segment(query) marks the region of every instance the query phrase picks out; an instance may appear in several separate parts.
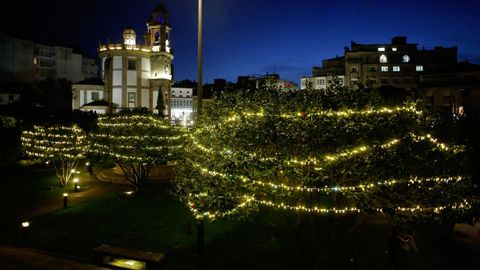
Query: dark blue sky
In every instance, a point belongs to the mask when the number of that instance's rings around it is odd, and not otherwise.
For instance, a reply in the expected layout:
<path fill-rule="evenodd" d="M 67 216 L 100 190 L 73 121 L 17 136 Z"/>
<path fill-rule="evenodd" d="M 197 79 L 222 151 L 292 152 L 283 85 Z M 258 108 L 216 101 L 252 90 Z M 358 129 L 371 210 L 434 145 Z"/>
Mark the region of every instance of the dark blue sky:
<path fill-rule="evenodd" d="M 210 82 L 215 78 L 225 78 L 235 82 L 238 75 L 252 75 L 275 71 L 285 78 L 298 83 L 300 76 L 310 75 L 312 66 L 320 64 L 322 59 L 342 55 L 344 46 L 349 46 L 352 40 L 361 43 L 388 43 L 393 35 L 407 35 L 409 42 L 418 43 L 419 47 L 448 46 L 459 46 L 459 59 L 480 63 L 480 1 L 474 0 L 438 1 L 424 0 L 352 0 L 348 1 L 298 0 L 204 0 L 204 81 Z M 60 0 L 42 1 L 2 0 L 0 7 L 0 30 L 25 38 L 46 43 L 79 47 L 95 57 L 98 42 L 119 41 L 124 27 L 130 25 L 137 31 L 138 43 L 145 29 L 145 21 L 158 2 L 150 0 L 90 0 L 76 1 Z M 197 0 L 162 0 L 170 14 L 172 46 L 175 52 L 175 80 L 196 79 L 196 24 Z"/>

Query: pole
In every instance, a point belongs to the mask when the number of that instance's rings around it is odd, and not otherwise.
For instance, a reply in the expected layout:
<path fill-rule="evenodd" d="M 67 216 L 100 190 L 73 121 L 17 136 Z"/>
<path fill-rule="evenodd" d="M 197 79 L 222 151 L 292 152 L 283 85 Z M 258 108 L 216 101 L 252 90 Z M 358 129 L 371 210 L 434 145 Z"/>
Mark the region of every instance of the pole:
<path fill-rule="evenodd" d="M 197 75 L 198 79 L 197 84 L 197 93 L 198 97 L 197 104 L 197 121 L 199 117 L 200 117 L 202 109 L 203 95 L 203 88 L 202 90 L 203 84 L 202 63 L 203 62 L 202 47 L 202 0 L 198 0 L 198 60 L 197 58 L 198 64 L 198 71 Z"/>
<path fill-rule="evenodd" d="M 198 263 L 198 268 L 199 270 L 203 270 L 204 268 L 204 223 L 203 219 L 198 219 L 197 222 L 197 243 Z"/>
<path fill-rule="evenodd" d="M 68 193 L 63 193 L 63 207 L 65 210 L 68 206 Z"/>

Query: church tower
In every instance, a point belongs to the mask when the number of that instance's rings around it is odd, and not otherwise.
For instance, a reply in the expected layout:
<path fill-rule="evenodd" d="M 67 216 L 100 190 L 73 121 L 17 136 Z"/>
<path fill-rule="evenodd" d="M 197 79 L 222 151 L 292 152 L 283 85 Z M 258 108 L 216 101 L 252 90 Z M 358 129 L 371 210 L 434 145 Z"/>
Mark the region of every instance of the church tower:
<path fill-rule="evenodd" d="M 158 4 L 147 20 L 147 31 L 144 44 L 138 44 L 135 31 L 130 26 L 124 29 L 122 43 L 114 43 L 100 44 L 98 49 L 101 62 L 102 78 L 104 82 L 104 98 L 110 105 L 109 112 L 114 113 L 126 108 L 135 108 L 144 107 L 154 112 L 158 112 L 158 108 L 162 110 L 164 115 L 171 116 L 171 92 L 173 52 L 170 47 L 170 33 L 171 29 L 168 22 L 168 12 L 162 4 Z M 163 100 L 163 104 L 157 103 Z"/>
<path fill-rule="evenodd" d="M 164 114 L 171 115 L 171 110 L 170 105 L 171 95 L 172 65 L 173 55 L 170 46 L 170 33 L 171 29 L 168 20 L 168 13 L 165 7 L 160 3 L 155 8 L 147 21 L 147 32 L 145 36 L 145 45 L 151 47 L 150 64 L 151 62 L 150 81 L 150 86 L 153 93 L 163 94 L 164 108 Z"/>

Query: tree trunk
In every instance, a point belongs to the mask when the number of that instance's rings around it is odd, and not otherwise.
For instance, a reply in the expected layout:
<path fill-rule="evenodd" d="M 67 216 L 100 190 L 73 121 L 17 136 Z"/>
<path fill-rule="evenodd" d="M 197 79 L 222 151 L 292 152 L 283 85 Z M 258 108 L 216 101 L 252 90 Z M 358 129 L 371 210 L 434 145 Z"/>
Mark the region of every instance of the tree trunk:
<path fill-rule="evenodd" d="M 204 232 L 204 221 L 203 219 L 199 219 L 195 222 L 197 222 L 196 226 L 197 230 L 197 244 L 198 266 L 197 266 L 199 270 L 203 270 L 204 268 L 204 237 L 205 239 Z"/>

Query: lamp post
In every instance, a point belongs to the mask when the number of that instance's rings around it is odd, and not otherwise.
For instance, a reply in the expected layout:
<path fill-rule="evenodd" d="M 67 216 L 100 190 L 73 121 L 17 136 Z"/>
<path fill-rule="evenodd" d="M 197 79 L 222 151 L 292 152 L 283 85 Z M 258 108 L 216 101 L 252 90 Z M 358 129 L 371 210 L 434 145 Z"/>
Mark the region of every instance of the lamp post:
<path fill-rule="evenodd" d="M 25 221 L 21 223 L 21 238 L 20 240 L 22 244 L 26 244 L 28 240 L 28 233 L 30 225 L 30 222 L 26 221 Z"/>
<path fill-rule="evenodd" d="M 197 67 L 197 93 L 198 97 L 197 104 L 197 121 L 199 117 L 200 117 L 202 109 L 203 95 L 203 90 L 202 86 L 203 82 L 202 65 L 203 60 L 202 47 L 202 0 L 198 0 L 198 47 L 197 54 L 198 52 Z"/>
<path fill-rule="evenodd" d="M 68 193 L 63 193 L 63 207 L 65 210 L 68 206 Z"/>
<path fill-rule="evenodd" d="M 198 0 L 198 60 L 198 70 L 197 93 L 198 97 L 197 104 L 197 116 L 196 123 L 201 116 L 202 111 L 203 93 L 202 85 L 203 83 L 202 64 L 203 60 L 202 47 L 202 0 Z M 197 219 L 197 237 L 198 259 L 198 269 L 202 270 L 204 267 L 204 223 L 203 219 Z"/>

